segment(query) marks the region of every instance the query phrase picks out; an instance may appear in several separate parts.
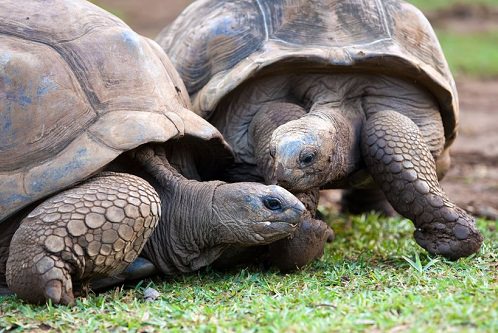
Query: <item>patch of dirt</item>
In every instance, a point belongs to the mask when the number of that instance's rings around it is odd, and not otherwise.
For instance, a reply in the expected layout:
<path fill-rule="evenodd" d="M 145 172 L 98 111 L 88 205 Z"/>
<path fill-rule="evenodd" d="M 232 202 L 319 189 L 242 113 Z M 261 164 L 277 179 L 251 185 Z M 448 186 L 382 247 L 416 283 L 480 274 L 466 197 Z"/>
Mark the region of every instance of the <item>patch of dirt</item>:
<path fill-rule="evenodd" d="M 469 153 L 477 150 L 485 156 L 498 156 L 498 79 L 490 80 L 480 80 L 468 78 L 457 78 L 457 87 L 460 99 L 460 119 L 459 134 L 453 146 L 453 154 Z"/>
<path fill-rule="evenodd" d="M 457 80 L 461 103 L 460 126 L 459 134 L 452 148 L 452 168 L 442 182 L 443 187 L 452 200 L 464 208 L 472 210 L 477 213 L 496 212 L 498 208 L 498 78 L 493 80 L 481 80 L 462 77 Z M 136 31 L 152 38 L 179 14 L 192 1 L 186 0 L 96 0 L 97 3 L 119 15 Z M 428 14 L 429 20 L 437 27 L 446 28 L 456 32 L 485 31 L 492 29 L 498 30 L 498 9 L 485 6 L 473 6 L 458 4 L 449 8 Z M 339 197 L 337 190 L 326 194 L 329 199 L 336 202 Z"/>

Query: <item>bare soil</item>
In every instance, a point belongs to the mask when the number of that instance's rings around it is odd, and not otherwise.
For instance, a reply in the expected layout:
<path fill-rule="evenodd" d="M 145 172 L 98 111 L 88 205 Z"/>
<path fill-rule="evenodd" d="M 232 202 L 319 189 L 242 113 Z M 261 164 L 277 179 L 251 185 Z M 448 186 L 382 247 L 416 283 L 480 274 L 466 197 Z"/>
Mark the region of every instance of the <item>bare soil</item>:
<path fill-rule="evenodd" d="M 456 203 L 478 215 L 484 215 L 498 220 L 498 78 L 494 79 L 481 80 L 473 78 L 457 77 L 457 84 L 460 96 L 461 108 L 459 134 L 452 148 L 452 168 L 442 183 L 443 188 Z M 154 38 L 160 30 L 170 22 L 192 1 L 184 0 L 96 0 L 97 4 L 121 16 L 133 29 L 149 37 Z M 456 5 L 451 8 L 429 14 L 428 17 L 435 26 L 459 32 L 484 31 L 491 29 L 498 29 L 498 10 L 487 7 Z M 338 193 L 329 193 L 327 197 L 337 201 Z"/>

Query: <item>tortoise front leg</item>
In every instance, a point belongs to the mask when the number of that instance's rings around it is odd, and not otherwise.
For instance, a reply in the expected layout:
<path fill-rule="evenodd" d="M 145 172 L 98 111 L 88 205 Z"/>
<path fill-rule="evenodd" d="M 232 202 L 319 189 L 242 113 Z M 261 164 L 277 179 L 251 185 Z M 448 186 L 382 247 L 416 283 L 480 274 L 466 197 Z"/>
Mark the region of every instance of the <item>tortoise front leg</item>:
<path fill-rule="evenodd" d="M 314 188 L 312 190 L 295 194 L 298 199 L 305 205 L 306 211 L 298 228 L 294 234 L 289 237 L 270 244 L 269 247 L 269 263 L 277 267 L 284 272 L 302 268 L 313 261 L 318 259 L 323 255 L 325 244 L 332 242 L 335 236 L 333 230 L 323 221 L 316 218 L 316 213 L 319 197 L 319 188 Z"/>
<path fill-rule="evenodd" d="M 414 222 L 416 229 L 414 235 L 417 243 L 431 253 L 442 255 L 452 260 L 471 255 L 478 251 L 482 242 L 482 237 L 476 228 L 474 218 L 450 201 L 439 185 L 434 160 L 420 133 L 419 129 L 409 118 L 393 111 L 383 111 L 372 115 L 367 121 L 362 131 L 362 154 L 369 170 L 375 181 L 382 189 L 391 205 L 401 214 L 409 218 Z"/>
<path fill-rule="evenodd" d="M 87 280 L 93 277 L 113 276 L 121 272 L 136 259 L 157 223 L 160 215 L 159 197 L 153 187 L 140 178 L 128 174 L 104 173 L 81 185 L 63 192 L 42 203 L 22 221 L 11 242 L 6 275 L 9 288 L 26 301 L 40 303 L 50 299 L 55 304 L 72 304 L 74 300 L 72 284 L 73 280 Z"/>

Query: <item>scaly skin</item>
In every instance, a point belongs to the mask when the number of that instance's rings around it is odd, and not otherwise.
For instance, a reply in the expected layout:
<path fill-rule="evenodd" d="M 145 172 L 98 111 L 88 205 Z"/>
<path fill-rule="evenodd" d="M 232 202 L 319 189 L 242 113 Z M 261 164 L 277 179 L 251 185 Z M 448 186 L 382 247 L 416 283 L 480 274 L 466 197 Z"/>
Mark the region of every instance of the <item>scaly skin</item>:
<path fill-rule="evenodd" d="M 425 144 L 418 128 L 409 118 L 394 111 L 383 111 L 372 115 L 367 121 L 362 132 L 362 150 L 365 162 L 376 183 L 380 186 L 389 201 L 398 212 L 414 221 L 416 229 L 414 236 L 418 244 L 431 253 L 442 255 L 450 259 L 456 259 L 467 256 L 478 251 L 482 242 L 482 238 L 475 226 L 475 219 L 450 201 L 439 185 L 436 170 L 434 159 Z"/>
<path fill-rule="evenodd" d="M 136 259 L 155 227 L 160 217 L 160 201 L 157 192 L 145 181 L 132 175 L 111 173 L 104 173 L 79 186 L 63 192 L 42 203 L 23 220 L 11 242 L 6 275 L 9 288 L 22 298 L 33 303 L 40 303 L 49 299 L 55 304 L 72 304 L 74 301 L 72 276 L 81 281 L 96 276 L 110 276 L 120 272 Z"/>

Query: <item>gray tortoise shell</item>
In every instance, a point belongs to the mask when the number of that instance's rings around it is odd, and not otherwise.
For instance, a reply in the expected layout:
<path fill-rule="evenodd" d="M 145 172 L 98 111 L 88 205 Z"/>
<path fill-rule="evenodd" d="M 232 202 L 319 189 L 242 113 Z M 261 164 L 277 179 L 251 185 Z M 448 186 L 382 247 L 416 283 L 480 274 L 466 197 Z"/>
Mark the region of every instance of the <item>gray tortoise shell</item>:
<path fill-rule="evenodd" d="M 439 100 L 445 130 L 446 146 L 451 144 L 456 134 L 459 110 L 455 84 L 433 29 L 422 13 L 413 6 L 403 1 L 395 0 L 198 0 L 192 4 L 169 26 L 160 33 L 156 40 L 168 54 L 186 84 L 193 102 L 194 112 L 208 119 L 221 99 L 251 77 L 281 70 L 300 69 L 311 71 L 340 71 L 389 74 L 419 83 L 427 88 Z"/>
<path fill-rule="evenodd" d="M 74 0 L 25 1 L 5 0 L 0 2 L 0 125 L 0 222 L 21 208 L 39 199 L 63 189 L 92 175 L 123 152 L 148 142 L 163 142 L 188 135 L 202 140 L 214 140 L 221 145 L 225 144 L 218 131 L 188 109 L 190 104 L 185 87 L 166 55 L 156 43 L 135 33 L 119 19 L 86 1 Z"/>

